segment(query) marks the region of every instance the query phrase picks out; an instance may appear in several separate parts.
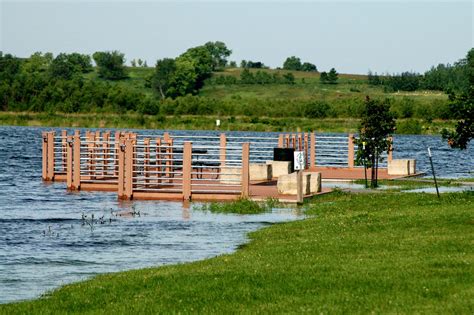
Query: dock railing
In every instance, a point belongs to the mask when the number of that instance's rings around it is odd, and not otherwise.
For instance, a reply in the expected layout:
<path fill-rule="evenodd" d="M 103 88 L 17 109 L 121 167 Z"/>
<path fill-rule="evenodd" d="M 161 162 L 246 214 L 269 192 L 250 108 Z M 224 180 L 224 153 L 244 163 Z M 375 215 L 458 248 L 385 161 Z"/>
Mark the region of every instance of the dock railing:
<path fill-rule="evenodd" d="M 355 150 L 353 140 L 358 135 L 319 135 L 313 132 L 272 134 L 263 136 L 239 136 L 222 134 L 206 136 L 186 135 L 172 135 L 167 132 L 154 135 L 141 134 L 132 132 L 88 131 L 82 134 L 77 130 L 70 135 L 64 130 L 59 133 L 52 131 L 42 133 L 42 178 L 47 181 L 53 180 L 66 181 L 68 190 L 100 190 L 117 191 L 120 199 L 142 198 L 193 199 L 212 199 L 212 195 L 218 194 L 234 198 L 238 196 L 249 196 L 249 163 L 265 163 L 273 158 L 273 149 L 289 147 L 306 152 L 306 168 L 327 167 L 354 168 Z M 392 157 L 392 151 L 387 155 L 383 155 L 384 162 L 379 165 L 384 168 Z"/>

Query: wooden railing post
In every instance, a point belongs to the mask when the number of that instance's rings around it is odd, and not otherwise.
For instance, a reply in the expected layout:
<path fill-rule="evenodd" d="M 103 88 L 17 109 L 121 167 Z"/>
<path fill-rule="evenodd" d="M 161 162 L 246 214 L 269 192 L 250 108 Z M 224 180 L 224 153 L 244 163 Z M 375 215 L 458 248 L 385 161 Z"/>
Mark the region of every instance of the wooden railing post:
<path fill-rule="evenodd" d="M 110 131 L 109 133 L 108 131 L 103 133 L 102 142 L 103 140 L 102 147 L 102 159 L 103 157 L 102 164 L 102 178 L 106 178 L 108 174 L 108 165 L 110 161 L 109 160 L 110 156 L 109 151 L 110 146 L 109 143 Z"/>
<path fill-rule="evenodd" d="M 287 134 L 285 136 L 285 146 L 286 148 L 290 148 L 290 136 L 291 135 Z"/>
<path fill-rule="evenodd" d="M 134 142 L 136 142 L 132 139 L 126 139 L 125 142 L 125 198 L 128 199 L 132 199 L 133 197 L 133 172 L 134 166 L 133 168 L 134 160 L 133 158 L 134 154 Z"/>
<path fill-rule="evenodd" d="M 304 135 L 303 144 L 304 144 L 303 148 L 304 146 L 305 165 L 305 169 L 307 169 L 309 165 L 308 156 L 308 133 L 305 132 Z"/>
<path fill-rule="evenodd" d="M 348 137 L 348 167 L 350 168 L 354 168 L 354 149 L 353 134 L 349 134 Z"/>
<path fill-rule="evenodd" d="M 192 143 L 190 142 L 184 142 L 183 153 L 183 166 L 182 189 L 183 199 L 186 200 L 190 200 L 191 198 L 192 191 L 191 190 L 191 182 L 192 160 Z"/>
<path fill-rule="evenodd" d="M 113 162 L 114 167 L 113 170 L 113 175 L 118 177 L 119 168 L 118 155 L 120 150 L 119 145 L 120 147 L 121 132 L 117 131 L 116 130 L 114 137 L 114 151 L 113 156 L 115 160 Z"/>
<path fill-rule="evenodd" d="M 73 143 L 73 184 L 72 182 L 73 189 L 80 190 L 81 182 L 81 143 L 80 134 L 79 130 L 76 130 L 74 134 Z"/>
<path fill-rule="evenodd" d="M 312 168 L 316 166 L 316 137 L 315 132 L 311 132 L 310 137 L 310 167 Z"/>
<path fill-rule="evenodd" d="M 67 132 L 66 130 L 62 130 L 61 133 L 61 153 L 62 169 L 65 173 L 66 171 L 67 163 L 66 159 L 67 161 Z"/>
<path fill-rule="evenodd" d="M 67 136 L 66 141 L 66 181 L 67 189 L 73 189 L 73 137 L 71 136 Z"/>
<path fill-rule="evenodd" d="M 296 141 L 296 135 L 294 134 L 292 134 L 291 137 L 292 146 L 291 147 L 295 149 L 296 150 L 297 150 Z"/>
<path fill-rule="evenodd" d="M 47 180 L 49 180 L 53 181 L 54 180 L 54 176 L 55 168 L 54 170 L 55 164 L 55 158 L 54 143 L 54 139 L 55 133 L 56 132 L 52 131 L 48 133 L 48 140 L 47 144 L 48 148 L 48 152 L 47 173 Z"/>
<path fill-rule="evenodd" d="M 282 148 L 284 147 L 284 143 L 283 134 L 279 134 L 278 141 L 278 148 Z"/>
<path fill-rule="evenodd" d="M 387 139 L 391 142 L 390 143 L 387 159 L 387 163 L 388 163 L 392 162 L 393 158 L 393 137 L 390 137 Z"/>
<path fill-rule="evenodd" d="M 226 136 L 223 132 L 220 136 L 220 165 L 221 167 L 225 167 L 226 163 L 226 151 L 227 141 Z"/>
<path fill-rule="evenodd" d="M 48 148 L 47 143 L 48 139 L 47 132 L 42 132 L 42 178 L 43 180 L 47 180 L 47 171 L 48 153 Z"/>
<path fill-rule="evenodd" d="M 167 149 L 166 162 L 166 174 L 169 179 L 173 178 L 174 176 L 173 157 L 173 139 L 169 138 L 168 139 L 167 143 L 166 141 L 167 146 L 166 151 Z"/>
<path fill-rule="evenodd" d="M 250 147 L 249 143 L 243 143 L 242 148 L 242 197 L 245 198 L 249 197 L 249 153 Z"/>
<path fill-rule="evenodd" d="M 156 171 L 157 184 L 161 183 L 161 179 L 163 175 L 163 171 L 162 154 L 162 145 L 161 138 L 156 138 L 156 156 L 155 160 L 156 162 L 156 167 L 155 171 Z"/>
<path fill-rule="evenodd" d="M 149 178 L 150 172 L 149 174 L 150 168 L 150 140 L 149 138 L 145 138 L 144 141 L 144 171 L 145 183 L 149 184 Z"/>
<path fill-rule="evenodd" d="M 302 143 L 302 134 L 300 133 L 298 133 L 297 138 L 297 145 L 295 149 L 295 150 L 302 151 L 303 144 Z"/>
<path fill-rule="evenodd" d="M 115 142 L 117 143 L 116 147 L 117 151 L 117 159 L 118 167 L 117 171 L 118 181 L 118 198 L 120 199 L 124 199 L 125 197 L 124 193 L 125 189 L 124 185 L 125 169 L 125 140 L 122 138 Z"/>

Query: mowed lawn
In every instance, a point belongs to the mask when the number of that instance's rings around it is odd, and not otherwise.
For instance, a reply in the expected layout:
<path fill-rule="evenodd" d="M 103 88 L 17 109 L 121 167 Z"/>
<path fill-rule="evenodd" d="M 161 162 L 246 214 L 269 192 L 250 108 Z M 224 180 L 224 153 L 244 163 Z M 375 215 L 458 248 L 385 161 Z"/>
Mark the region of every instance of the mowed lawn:
<path fill-rule="evenodd" d="M 34 301 L 0 306 L 0 313 L 12 314 L 75 313 L 131 313 L 297 313 L 328 314 L 379 313 L 474 314 L 474 211 L 474 193 L 444 194 L 439 202 L 435 195 L 398 193 L 345 194 L 339 192 L 315 199 L 307 207 L 308 218 L 300 221 L 274 225 L 251 234 L 249 243 L 232 254 L 194 263 L 103 275 L 88 281 L 66 286 L 43 298 Z"/>

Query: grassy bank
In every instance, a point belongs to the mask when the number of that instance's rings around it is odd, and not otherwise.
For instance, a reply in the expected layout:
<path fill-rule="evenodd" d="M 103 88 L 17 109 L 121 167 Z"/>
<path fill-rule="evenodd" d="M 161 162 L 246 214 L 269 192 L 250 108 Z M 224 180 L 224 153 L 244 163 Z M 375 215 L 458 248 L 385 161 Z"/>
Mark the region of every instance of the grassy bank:
<path fill-rule="evenodd" d="M 313 130 L 319 132 L 356 132 L 359 125 L 359 120 L 354 118 L 334 118 L 314 119 L 291 117 L 286 118 L 246 117 L 198 116 L 161 116 L 143 115 L 132 113 L 120 115 L 116 114 L 70 114 L 58 113 L 0 112 L 0 125 L 31 126 L 62 127 L 109 128 L 148 129 L 214 130 L 216 118 L 221 120 L 220 130 L 257 131 L 309 131 Z M 430 123 L 421 120 L 411 119 L 400 119 L 397 123 L 397 133 L 402 134 L 439 134 L 443 128 L 453 128 L 455 121 L 434 120 Z"/>
<path fill-rule="evenodd" d="M 307 206 L 309 218 L 301 221 L 275 225 L 250 234 L 251 242 L 233 254 L 193 263 L 102 275 L 91 280 L 66 286 L 41 299 L 33 301 L 0 306 L 0 313 L 16 314 L 69 313 L 239 313 L 387 313 L 472 314 L 474 310 L 474 276 L 472 244 L 474 238 L 472 209 L 474 205 L 474 194 L 444 194 L 440 201 L 434 195 L 420 194 L 386 193 L 356 195 L 338 193 L 320 197 Z"/>

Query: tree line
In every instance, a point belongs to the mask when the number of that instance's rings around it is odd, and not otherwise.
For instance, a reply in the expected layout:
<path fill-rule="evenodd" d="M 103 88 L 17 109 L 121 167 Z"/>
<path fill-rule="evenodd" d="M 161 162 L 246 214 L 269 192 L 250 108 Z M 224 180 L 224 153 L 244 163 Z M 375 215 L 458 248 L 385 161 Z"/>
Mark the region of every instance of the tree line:
<path fill-rule="evenodd" d="M 387 92 L 426 90 L 436 90 L 449 93 L 452 92 L 458 92 L 467 89 L 469 85 L 468 72 L 468 62 L 467 57 L 461 59 L 453 64 L 441 64 L 434 66 L 423 74 L 408 71 L 397 74 L 391 74 L 379 75 L 370 71 L 368 73 L 368 84 L 375 86 L 383 86 Z"/>

